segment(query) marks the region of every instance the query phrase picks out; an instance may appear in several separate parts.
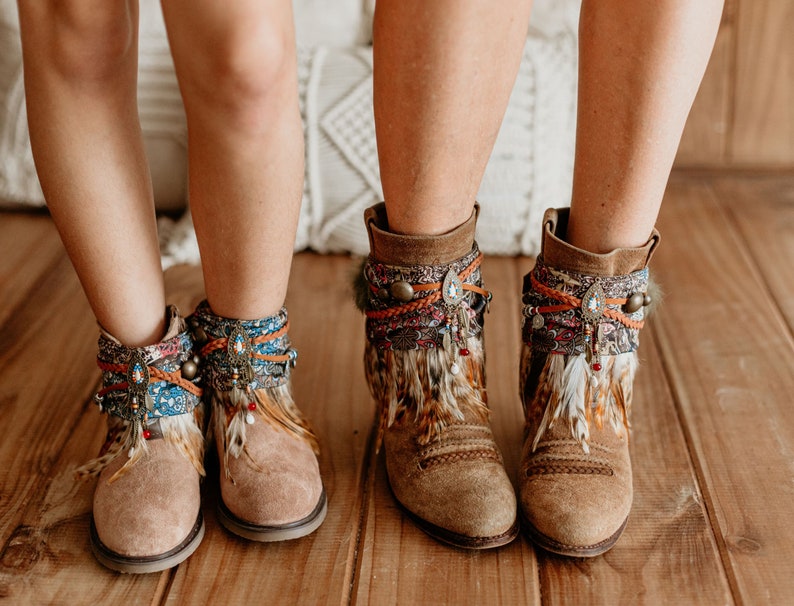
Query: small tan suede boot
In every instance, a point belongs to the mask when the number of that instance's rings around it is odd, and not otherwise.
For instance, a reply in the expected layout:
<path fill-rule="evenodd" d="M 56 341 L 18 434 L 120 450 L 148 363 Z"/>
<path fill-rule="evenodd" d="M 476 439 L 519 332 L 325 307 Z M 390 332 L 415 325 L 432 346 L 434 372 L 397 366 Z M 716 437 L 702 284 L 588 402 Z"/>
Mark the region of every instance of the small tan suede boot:
<path fill-rule="evenodd" d="M 203 408 L 200 401 L 201 391 L 194 382 L 197 368 L 192 339 L 176 309 L 171 306 L 168 310 L 169 329 L 162 342 L 142 348 L 127 348 L 103 330 L 99 340 L 98 364 L 103 373 L 103 387 L 95 398 L 101 409 L 108 412 L 108 436 L 99 457 L 77 470 L 80 476 L 100 475 L 94 497 L 91 537 L 92 548 L 98 560 L 104 565 L 119 572 L 146 573 L 167 569 L 183 561 L 196 550 L 205 532 L 200 507 L 200 479 L 203 474 Z"/>
<path fill-rule="evenodd" d="M 287 336 L 288 324 L 286 308 L 274 315 L 255 320 L 237 320 L 216 316 L 205 300 L 190 318 L 196 340 L 201 344 L 202 374 L 212 411 L 212 428 L 221 465 L 220 481 L 221 497 L 218 507 L 220 521 L 230 532 L 251 540 L 268 542 L 293 539 L 310 534 L 320 526 L 327 512 L 327 504 L 316 455 L 318 448 L 316 438 L 293 401 L 289 380 L 297 355 Z"/>
<path fill-rule="evenodd" d="M 383 203 L 367 210 L 365 216 L 372 252 L 364 267 L 358 302 L 367 315 L 366 330 L 365 372 L 380 414 L 379 444 L 383 443 L 390 486 L 398 502 L 421 529 L 440 541 L 463 548 L 484 549 L 511 543 L 518 533 L 515 495 L 489 425 L 485 386 L 482 323 L 491 294 L 483 289 L 479 266 L 482 257 L 474 241 L 476 209 L 469 221 L 445 235 L 429 237 L 390 234 Z"/>
<path fill-rule="evenodd" d="M 597 556 L 615 545 L 626 524 L 632 501 L 632 479 L 629 452 L 629 418 L 633 382 L 637 364 L 638 333 L 644 322 L 644 307 L 650 304 L 647 264 L 660 238 L 656 230 L 643 248 L 617 249 L 607 254 L 592 254 L 564 242 L 569 210 L 548 210 L 544 217 L 542 252 L 524 283 L 524 317 L 520 388 L 527 421 L 519 482 L 523 527 L 538 545 L 555 553 L 572 556 Z"/>

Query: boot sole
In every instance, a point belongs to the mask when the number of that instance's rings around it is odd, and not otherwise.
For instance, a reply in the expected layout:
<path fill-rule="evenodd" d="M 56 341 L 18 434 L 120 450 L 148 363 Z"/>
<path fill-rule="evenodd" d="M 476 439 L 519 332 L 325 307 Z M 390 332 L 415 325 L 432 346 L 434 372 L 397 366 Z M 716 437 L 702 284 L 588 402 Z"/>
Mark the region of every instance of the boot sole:
<path fill-rule="evenodd" d="M 498 535 L 482 537 L 473 537 L 456 533 L 435 525 L 421 518 L 400 504 L 401 509 L 414 524 L 431 537 L 445 544 L 468 550 L 481 550 L 497 548 L 508 544 L 515 540 L 520 532 L 518 518 L 507 531 Z"/>
<path fill-rule="evenodd" d="M 202 513 L 199 512 L 196 523 L 186 539 L 174 548 L 162 554 L 151 556 L 127 556 L 114 552 L 104 545 L 99 538 L 93 519 L 90 526 L 91 548 L 94 555 L 101 564 L 110 569 L 123 573 L 142 574 L 162 571 L 171 568 L 184 561 L 195 552 L 204 537 L 205 527 Z"/>
<path fill-rule="evenodd" d="M 311 534 L 321 525 L 327 515 L 327 499 L 324 489 L 316 507 L 309 515 L 302 519 L 294 522 L 278 525 L 257 525 L 240 519 L 230 512 L 221 499 L 217 509 L 219 520 L 224 527 L 231 533 L 249 540 L 260 542 L 274 542 L 295 539 Z"/>
<path fill-rule="evenodd" d="M 424 532 L 433 538 L 441 542 L 458 548 L 470 550 L 481 550 L 497 548 L 508 544 L 517 538 L 520 530 L 518 516 L 507 531 L 498 535 L 483 537 L 474 537 L 457 533 L 431 523 L 418 516 L 401 503 L 388 484 L 394 500 L 409 519 Z"/>
<path fill-rule="evenodd" d="M 540 532 L 522 516 L 522 524 L 528 536 L 534 544 L 549 552 L 559 555 L 573 557 L 596 557 L 610 550 L 616 543 L 624 531 L 627 524 L 628 518 L 626 518 L 616 532 L 608 538 L 593 545 L 584 546 L 568 545 L 555 540 Z"/>

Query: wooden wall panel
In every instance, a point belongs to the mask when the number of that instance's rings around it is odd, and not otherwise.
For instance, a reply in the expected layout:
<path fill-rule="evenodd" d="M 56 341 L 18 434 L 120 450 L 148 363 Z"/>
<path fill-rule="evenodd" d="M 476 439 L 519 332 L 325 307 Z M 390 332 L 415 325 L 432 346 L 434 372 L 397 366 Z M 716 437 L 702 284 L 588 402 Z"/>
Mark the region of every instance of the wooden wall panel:
<path fill-rule="evenodd" d="M 794 35 L 794 3 L 790 0 L 727 0 L 720 30 L 711 60 L 685 129 L 676 162 L 677 167 L 751 168 L 794 169 Z"/>
<path fill-rule="evenodd" d="M 735 105 L 730 160 L 735 164 L 794 165 L 794 34 L 794 3 L 790 0 L 741 0 L 737 12 Z"/>
<path fill-rule="evenodd" d="M 737 0 L 727 0 L 711 59 L 685 128 L 676 159 L 676 166 L 714 167 L 724 165 L 727 159 L 729 129 L 731 121 L 731 101 L 735 40 L 735 9 Z"/>

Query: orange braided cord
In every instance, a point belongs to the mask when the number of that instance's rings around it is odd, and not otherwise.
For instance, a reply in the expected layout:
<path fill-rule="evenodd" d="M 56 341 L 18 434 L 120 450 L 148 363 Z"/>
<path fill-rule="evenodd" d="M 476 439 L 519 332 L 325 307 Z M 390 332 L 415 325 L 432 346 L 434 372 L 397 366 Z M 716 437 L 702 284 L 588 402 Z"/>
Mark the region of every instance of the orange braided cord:
<path fill-rule="evenodd" d="M 162 381 L 166 381 L 181 387 L 193 394 L 200 397 L 204 393 L 202 389 L 191 382 L 183 378 L 181 374 L 181 369 L 172 373 L 166 372 L 151 366 L 147 366 L 150 376 L 150 383 L 152 377 Z M 128 365 L 122 364 L 112 364 L 103 362 L 98 360 L 97 365 L 103 371 L 119 373 L 126 373 L 128 369 Z M 100 390 L 99 395 L 101 396 L 111 391 L 125 389 L 129 387 L 128 382 L 123 382 L 118 384 L 112 385 Z"/>
<path fill-rule="evenodd" d="M 582 303 L 581 299 L 551 288 L 537 281 L 534 274 L 530 274 L 530 278 L 532 286 L 538 293 L 547 297 L 564 303 L 566 305 L 543 307 L 538 308 L 538 313 L 550 313 L 558 311 L 563 311 L 580 308 Z M 638 330 L 644 327 L 644 320 L 640 321 L 633 320 L 617 310 L 605 308 L 603 315 L 615 320 L 627 327 Z M 629 299 L 611 299 L 607 298 L 605 303 L 615 305 L 624 305 Z"/>
<path fill-rule="evenodd" d="M 289 324 L 288 320 L 282 328 L 272 333 L 260 336 L 251 340 L 251 344 L 259 344 L 264 343 L 282 336 L 288 332 Z M 208 342 L 201 350 L 201 356 L 205 356 L 214 351 L 228 346 L 228 338 L 224 337 Z M 274 361 L 285 361 L 281 359 L 284 356 L 267 356 L 263 354 L 252 354 L 259 359 Z"/>
<path fill-rule="evenodd" d="M 437 290 L 426 297 L 403 304 L 399 306 L 377 311 L 365 311 L 366 318 L 375 319 L 383 319 L 397 316 L 428 307 L 442 298 L 442 294 L 439 290 L 443 283 L 434 283 L 430 284 L 413 286 L 414 290 Z M 481 252 L 459 275 L 461 281 L 465 279 L 472 274 L 481 263 L 483 256 Z M 463 284 L 463 289 L 478 293 L 484 296 L 489 296 L 489 292 L 474 285 Z"/>

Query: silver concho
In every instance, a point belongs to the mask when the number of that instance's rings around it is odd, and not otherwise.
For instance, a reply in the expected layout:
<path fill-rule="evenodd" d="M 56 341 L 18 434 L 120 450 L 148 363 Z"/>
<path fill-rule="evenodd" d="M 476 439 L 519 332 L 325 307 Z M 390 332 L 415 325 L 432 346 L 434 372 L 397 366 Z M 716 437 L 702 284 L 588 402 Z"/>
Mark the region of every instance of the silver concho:
<path fill-rule="evenodd" d="M 462 282 L 456 272 L 451 269 L 446 275 L 442 287 L 442 295 L 444 303 L 453 308 L 458 306 L 463 299 L 464 291 Z"/>

